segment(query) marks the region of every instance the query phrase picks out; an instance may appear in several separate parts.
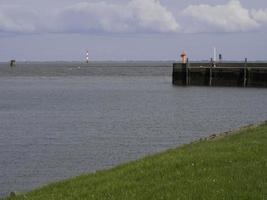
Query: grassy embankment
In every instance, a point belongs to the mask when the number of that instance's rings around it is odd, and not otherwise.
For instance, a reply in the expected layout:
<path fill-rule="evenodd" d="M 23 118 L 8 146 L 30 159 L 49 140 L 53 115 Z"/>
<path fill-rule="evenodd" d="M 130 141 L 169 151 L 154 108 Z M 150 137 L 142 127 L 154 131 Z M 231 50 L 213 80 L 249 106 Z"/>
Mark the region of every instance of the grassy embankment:
<path fill-rule="evenodd" d="M 120 200 L 159 199 L 234 199 L 267 199 L 267 123 L 256 127 L 245 128 L 231 134 L 226 134 L 218 136 L 212 139 L 206 139 L 175 149 L 170 150 L 157 155 L 119 166 L 110 170 L 101 171 L 94 174 L 85 175 L 72 179 L 49 185 L 13 199 L 69 200 L 95 199 L 103 200 L 108 199 Z"/>

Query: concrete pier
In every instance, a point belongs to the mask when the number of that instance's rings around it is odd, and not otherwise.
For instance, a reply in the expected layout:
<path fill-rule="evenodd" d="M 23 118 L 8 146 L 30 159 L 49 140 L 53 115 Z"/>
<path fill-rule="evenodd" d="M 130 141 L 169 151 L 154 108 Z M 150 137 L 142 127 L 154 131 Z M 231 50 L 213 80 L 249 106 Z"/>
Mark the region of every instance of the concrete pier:
<path fill-rule="evenodd" d="M 173 63 L 173 84 L 183 86 L 224 86 L 247 87 L 267 87 L 267 63 L 237 62 L 226 62 L 222 63 L 206 62 L 194 62 L 192 63 L 189 62 L 185 63 Z"/>

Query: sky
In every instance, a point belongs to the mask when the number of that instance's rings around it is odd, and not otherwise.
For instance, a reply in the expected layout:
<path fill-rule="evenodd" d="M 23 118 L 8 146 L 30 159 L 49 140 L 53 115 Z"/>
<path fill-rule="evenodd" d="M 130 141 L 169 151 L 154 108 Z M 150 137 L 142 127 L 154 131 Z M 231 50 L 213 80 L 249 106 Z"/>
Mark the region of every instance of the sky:
<path fill-rule="evenodd" d="M 24 61 L 75 61 L 84 60 L 88 49 L 90 60 L 179 60 L 181 52 L 185 49 L 190 60 L 208 60 L 213 54 L 214 46 L 225 60 L 243 60 L 247 58 L 251 60 L 267 60 L 267 4 L 266 0 L 163 0 L 44 0 L 0 0 L 0 61 L 7 61 L 13 59 Z"/>

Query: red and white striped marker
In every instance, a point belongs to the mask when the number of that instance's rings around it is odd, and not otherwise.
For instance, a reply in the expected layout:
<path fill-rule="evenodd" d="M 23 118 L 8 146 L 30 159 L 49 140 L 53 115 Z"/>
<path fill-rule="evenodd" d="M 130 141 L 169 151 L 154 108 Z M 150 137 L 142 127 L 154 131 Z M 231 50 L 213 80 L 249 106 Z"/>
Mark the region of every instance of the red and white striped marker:
<path fill-rule="evenodd" d="M 86 55 L 86 62 L 89 63 L 89 52 L 87 50 Z"/>

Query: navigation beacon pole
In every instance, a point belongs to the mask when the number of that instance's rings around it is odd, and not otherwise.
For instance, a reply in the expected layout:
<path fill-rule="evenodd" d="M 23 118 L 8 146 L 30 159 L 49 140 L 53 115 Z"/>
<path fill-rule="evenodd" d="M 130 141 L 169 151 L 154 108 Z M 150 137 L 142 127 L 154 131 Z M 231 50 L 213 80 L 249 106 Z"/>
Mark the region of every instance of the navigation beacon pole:
<path fill-rule="evenodd" d="M 213 49 L 213 67 L 216 67 L 217 57 L 217 50 L 215 46 Z"/>
<path fill-rule="evenodd" d="M 89 63 L 89 53 L 87 49 L 86 56 L 86 63 Z"/>

